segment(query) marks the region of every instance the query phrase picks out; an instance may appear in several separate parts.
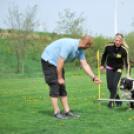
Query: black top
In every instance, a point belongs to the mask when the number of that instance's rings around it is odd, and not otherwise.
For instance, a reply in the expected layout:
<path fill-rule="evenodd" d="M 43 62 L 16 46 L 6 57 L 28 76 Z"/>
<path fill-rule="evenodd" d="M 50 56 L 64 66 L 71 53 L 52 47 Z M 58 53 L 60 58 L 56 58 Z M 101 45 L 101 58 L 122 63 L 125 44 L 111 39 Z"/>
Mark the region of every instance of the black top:
<path fill-rule="evenodd" d="M 127 71 L 127 73 L 130 73 L 130 64 L 129 59 L 128 52 L 127 48 L 122 45 L 120 47 L 116 47 L 114 43 L 115 42 L 111 42 L 107 44 L 105 48 L 104 53 L 102 53 L 101 66 L 104 66 L 104 64 L 107 58 L 107 62 L 106 64 L 114 69 L 118 69 L 123 67 L 125 61 L 125 63 Z"/>

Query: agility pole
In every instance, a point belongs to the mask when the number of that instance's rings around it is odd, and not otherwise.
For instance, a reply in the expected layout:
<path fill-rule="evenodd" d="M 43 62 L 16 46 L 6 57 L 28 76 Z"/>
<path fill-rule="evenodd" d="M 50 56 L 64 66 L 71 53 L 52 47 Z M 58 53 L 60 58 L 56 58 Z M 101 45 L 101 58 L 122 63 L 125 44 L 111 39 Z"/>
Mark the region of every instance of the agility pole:
<path fill-rule="evenodd" d="M 97 55 L 98 67 L 98 77 L 100 80 L 100 69 L 99 56 L 99 50 L 97 51 Z M 100 100 L 99 101 L 99 113 L 101 109 L 101 104 Z M 100 99 L 100 83 L 99 85 L 99 99 Z"/>
<path fill-rule="evenodd" d="M 134 100 L 125 100 L 113 99 L 100 99 L 99 97 L 98 101 L 114 101 L 127 102 L 134 102 Z"/>

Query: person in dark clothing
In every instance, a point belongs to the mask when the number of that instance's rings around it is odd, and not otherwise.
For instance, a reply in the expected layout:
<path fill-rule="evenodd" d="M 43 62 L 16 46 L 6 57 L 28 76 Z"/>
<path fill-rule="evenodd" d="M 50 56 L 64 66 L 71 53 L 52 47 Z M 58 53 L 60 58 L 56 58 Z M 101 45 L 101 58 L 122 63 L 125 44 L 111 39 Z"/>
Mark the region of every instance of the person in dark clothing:
<path fill-rule="evenodd" d="M 120 99 L 118 92 L 118 87 L 119 83 L 122 73 L 124 66 L 124 62 L 126 67 L 127 73 L 127 78 L 129 77 L 130 73 L 130 65 L 128 51 L 127 49 L 128 47 L 124 39 L 124 36 L 120 33 L 118 33 L 115 35 L 114 42 L 111 42 L 106 45 L 104 52 L 102 55 L 101 62 L 100 71 L 103 72 L 104 70 L 104 64 L 106 60 L 106 68 L 107 82 L 107 86 L 110 92 L 110 99 Z M 109 101 L 108 107 L 109 109 L 113 109 L 113 101 Z M 120 107 L 122 104 L 122 102 L 118 101 L 116 101 L 117 106 Z"/>

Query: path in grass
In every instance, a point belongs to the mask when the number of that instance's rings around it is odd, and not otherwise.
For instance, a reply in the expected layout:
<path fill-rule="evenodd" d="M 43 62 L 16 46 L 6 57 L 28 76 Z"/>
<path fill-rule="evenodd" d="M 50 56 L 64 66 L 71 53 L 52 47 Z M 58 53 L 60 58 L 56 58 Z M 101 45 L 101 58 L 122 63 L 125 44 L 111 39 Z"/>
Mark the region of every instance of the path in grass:
<path fill-rule="evenodd" d="M 52 114 L 53 116 L 53 111 L 50 100 L 48 95 L 49 93 L 49 88 L 45 83 L 43 78 L 8 79 L 0 80 L 0 134 L 84 134 L 88 133 L 95 134 L 114 134 L 112 133 L 119 134 L 124 134 L 128 133 L 131 134 L 133 131 L 134 111 L 127 112 L 127 106 L 125 102 L 121 108 L 114 107 L 114 110 L 107 110 L 107 102 L 101 102 L 101 111 L 99 114 L 99 105 L 97 100 L 98 98 L 98 86 L 93 83 L 91 79 L 87 77 L 87 75 L 74 75 L 66 77 L 66 82 L 68 94 L 68 98 L 69 104 L 75 113 L 80 114 L 81 117 L 78 119 L 69 118 L 68 120 L 63 120 L 53 119 Z M 108 98 L 109 93 L 106 87 L 105 75 L 100 75 L 103 82 L 101 85 L 101 98 Z M 63 111 L 60 102 L 59 104 L 62 111 Z"/>

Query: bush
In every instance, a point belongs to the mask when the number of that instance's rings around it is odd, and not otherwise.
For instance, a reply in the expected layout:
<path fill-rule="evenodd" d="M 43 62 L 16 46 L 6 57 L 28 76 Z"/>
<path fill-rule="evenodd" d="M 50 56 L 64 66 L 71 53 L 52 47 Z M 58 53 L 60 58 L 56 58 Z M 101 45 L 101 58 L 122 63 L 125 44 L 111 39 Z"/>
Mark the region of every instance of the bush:
<path fill-rule="evenodd" d="M 134 32 L 133 32 L 129 33 L 129 34 L 125 36 L 126 43 L 128 44 L 129 48 L 128 49 L 130 57 L 130 60 L 131 58 L 134 62 Z M 134 64 L 131 64 L 132 67 L 134 67 Z"/>
<path fill-rule="evenodd" d="M 0 27 L 0 32 L 1 34 L 2 30 Z"/>

